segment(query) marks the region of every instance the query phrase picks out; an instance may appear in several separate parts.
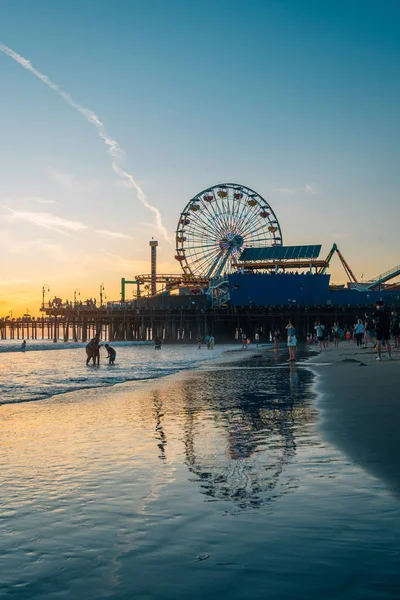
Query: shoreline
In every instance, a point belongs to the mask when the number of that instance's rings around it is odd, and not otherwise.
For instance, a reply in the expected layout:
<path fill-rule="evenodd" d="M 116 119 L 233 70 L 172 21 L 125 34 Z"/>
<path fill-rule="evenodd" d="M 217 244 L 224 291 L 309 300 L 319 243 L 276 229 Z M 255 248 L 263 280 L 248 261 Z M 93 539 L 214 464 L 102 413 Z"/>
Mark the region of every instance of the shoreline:
<path fill-rule="evenodd" d="M 225 345 L 228 347 L 214 358 L 211 353 L 206 355 L 202 355 L 196 363 L 186 367 L 182 365 L 182 368 L 175 367 L 173 372 L 163 375 L 159 375 L 151 377 L 135 378 L 128 378 L 122 381 L 110 381 L 103 385 L 88 385 L 65 391 L 54 392 L 46 396 L 41 396 L 33 398 L 8 401 L 0 401 L 0 409 L 9 406 L 40 403 L 41 404 L 55 401 L 66 396 L 78 394 L 90 394 L 101 393 L 124 386 L 131 389 L 135 386 L 146 383 L 155 383 L 159 381 L 183 374 L 197 373 L 207 366 L 217 368 L 225 362 L 240 362 L 243 358 L 255 356 L 262 351 L 266 351 L 271 347 L 266 345 L 252 348 L 242 352 L 240 346 Z"/>
<path fill-rule="evenodd" d="M 393 492 L 400 495 L 400 454 L 398 446 L 398 434 L 400 427 L 400 394 L 398 389 L 400 373 L 400 354 L 399 349 L 393 351 L 394 360 L 389 361 L 385 353 L 381 362 L 376 361 L 376 352 L 371 348 L 358 350 L 352 341 L 342 343 L 337 349 L 332 346 L 328 349 L 311 358 L 308 365 L 316 375 L 317 407 L 320 414 L 319 427 L 324 438 L 331 444 L 346 454 L 352 463 L 385 482 Z"/>

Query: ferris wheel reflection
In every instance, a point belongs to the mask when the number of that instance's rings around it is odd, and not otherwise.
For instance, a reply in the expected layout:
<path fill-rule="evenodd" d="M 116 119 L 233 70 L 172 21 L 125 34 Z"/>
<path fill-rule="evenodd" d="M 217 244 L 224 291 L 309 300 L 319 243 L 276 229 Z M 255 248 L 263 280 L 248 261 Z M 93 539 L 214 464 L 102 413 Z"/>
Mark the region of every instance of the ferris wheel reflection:
<path fill-rule="evenodd" d="M 253 359 L 250 369 L 241 368 L 238 375 L 235 366 L 224 365 L 220 370 L 207 371 L 188 379 L 180 391 L 180 440 L 183 445 L 180 450 L 190 474 L 190 481 L 198 485 L 200 493 L 209 501 L 225 501 L 224 510 L 243 510 L 260 507 L 272 502 L 278 497 L 293 492 L 298 485 L 295 470 L 289 468 L 295 458 L 309 424 L 314 420 L 314 412 L 308 400 L 311 394 L 312 375 L 306 370 L 287 365 L 266 369 L 260 358 L 258 370 Z M 162 400 L 158 396 L 154 401 L 159 458 L 164 460 L 166 456 L 166 435 L 164 430 L 168 428 L 168 419 L 162 422 L 164 411 Z"/>

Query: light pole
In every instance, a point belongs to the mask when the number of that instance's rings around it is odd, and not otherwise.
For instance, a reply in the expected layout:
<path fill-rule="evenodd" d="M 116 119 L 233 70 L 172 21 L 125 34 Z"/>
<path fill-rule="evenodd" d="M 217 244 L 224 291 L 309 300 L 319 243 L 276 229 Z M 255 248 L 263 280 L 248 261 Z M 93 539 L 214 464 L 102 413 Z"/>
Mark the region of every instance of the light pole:
<path fill-rule="evenodd" d="M 103 293 L 105 289 L 104 283 L 101 283 L 100 286 L 100 308 L 102 308 L 103 304 Z"/>
<path fill-rule="evenodd" d="M 75 289 L 74 292 L 74 307 L 76 307 L 77 301 L 77 294 L 80 298 L 80 291 L 79 289 Z"/>
<path fill-rule="evenodd" d="M 45 294 L 46 292 L 50 292 L 50 288 L 49 288 L 48 284 L 44 284 L 42 288 L 42 308 L 44 311 L 45 305 Z"/>

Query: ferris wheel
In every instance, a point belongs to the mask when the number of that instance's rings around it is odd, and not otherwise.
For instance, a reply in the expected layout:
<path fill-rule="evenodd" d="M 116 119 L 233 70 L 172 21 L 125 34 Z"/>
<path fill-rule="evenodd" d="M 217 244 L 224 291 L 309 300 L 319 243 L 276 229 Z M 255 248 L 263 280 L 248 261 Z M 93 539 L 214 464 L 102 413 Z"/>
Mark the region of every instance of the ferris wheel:
<path fill-rule="evenodd" d="M 175 259 L 180 262 L 184 274 L 189 276 L 215 278 L 231 273 L 235 265 L 245 247 L 261 247 L 282 245 L 282 235 L 279 223 L 272 209 L 266 200 L 253 190 L 245 186 L 229 183 L 214 186 L 199 193 L 190 200 L 180 216 L 176 232 L 176 252 Z"/>

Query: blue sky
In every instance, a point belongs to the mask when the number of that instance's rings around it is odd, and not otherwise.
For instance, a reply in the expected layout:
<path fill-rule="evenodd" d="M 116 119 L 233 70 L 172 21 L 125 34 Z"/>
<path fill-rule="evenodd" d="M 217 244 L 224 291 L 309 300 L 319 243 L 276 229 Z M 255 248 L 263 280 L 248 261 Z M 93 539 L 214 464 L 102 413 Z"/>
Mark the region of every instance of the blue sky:
<path fill-rule="evenodd" d="M 399 150 L 400 52 L 400 3 L 392 1 L 230 0 L 191 2 L 172 1 L 4 0 L 1 5 L 0 41 L 31 61 L 34 66 L 58 84 L 81 105 L 94 111 L 127 154 L 125 166 L 141 185 L 150 203 L 159 209 L 168 232 L 173 235 L 180 211 L 195 193 L 221 181 L 235 181 L 251 187 L 269 200 L 281 223 L 285 243 L 323 243 L 326 253 L 335 240 L 358 276 L 372 276 L 400 262 L 398 235 Z M 1 314 L 12 303 L 34 307 L 40 301 L 40 288 L 45 282 L 61 297 L 70 297 L 77 286 L 85 297 L 96 295 L 103 280 L 110 298 L 118 295 L 120 277 L 148 271 L 148 240 L 157 233 L 152 214 L 141 205 L 134 191 L 124 186 L 112 170 L 109 155 L 93 127 L 58 96 L 9 57 L 0 53 L 0 127 L 2 142 L 0 149 L 1 205 L 0 243 L 5 265 L 0 276 Z M 160 240 L 160 270 L 178 270 L 170 245 Z M 48 228 L 52 217 L 85 226 L 65 226 Z M 332 271 L 337 280 L 345 280 L 337 265 Z M 97 232 L 115 232 L 119 237 Z"/>

